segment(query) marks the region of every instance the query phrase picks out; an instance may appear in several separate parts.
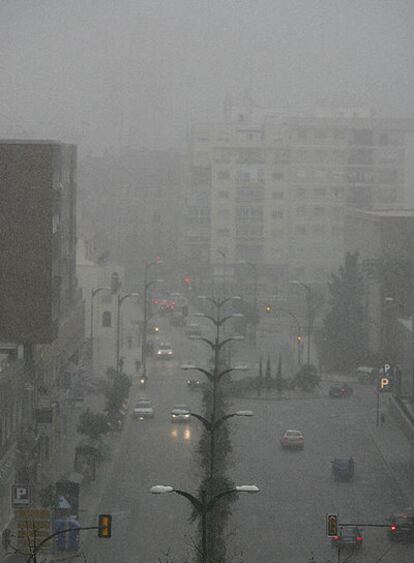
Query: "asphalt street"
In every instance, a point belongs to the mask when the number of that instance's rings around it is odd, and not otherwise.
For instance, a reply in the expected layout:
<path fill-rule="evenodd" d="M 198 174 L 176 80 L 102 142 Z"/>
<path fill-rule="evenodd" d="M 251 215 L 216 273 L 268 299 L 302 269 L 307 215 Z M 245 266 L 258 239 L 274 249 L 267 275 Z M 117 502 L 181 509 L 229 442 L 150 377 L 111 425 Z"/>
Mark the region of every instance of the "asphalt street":
<path fill-rule="evenodd" d="M 371 436 L 369 427 L 375 422 L 375 393 L 371 387 L 355 386 L 353 396 L 346 399 L 330 399 L 325 388 L 306 399 L 267 399 L 255 397 L 233 401 L 232 409 L 246 408 L 254 410 L 254 418 L 231 419 L 234 460 L 228 474 L 238 484 L 257 484 L 262 492 L 256 495 L 240 495 L 233 508 L 228 530 L 229 563 L 306 563 L 313 556 L 318 563 L 338 562 L 336 550 L 331 547 L 325 531 L 325 515 L 329 512 L 338 513 L 340 522 L 383 523 L 386 515 L 407 505 L 407 499 L 399 487 Z M 113 537 L 107 541 L 90 536 L 85 551 L 89 563 L 155 563 L 160 561 L 182 563 L 194 554 L 195 526 L 189 521 L 191 506 L 187 500 L 175 494 L 151 495 L 148 490 L 155 484 L 169 485 L 194 493 L 200 476 L 194 453 L 200 430 L 198 421 L 176 424 L 171 423 L 169 412 L 176 403 L 187 403 L 196 413 L 199 409 L 200 394 L 187 388 L 186 381 L 188 374 L 179 368 L 182 363 L 196 360 L 199 365 L 205 365 L 210 353 L 206 344 L 185 339 L 182 328 L 170 328 L 163 322 L 160 339 L 172 342 L 176 355 L 172 361 L 151 361 L 149 365 L 150 380 L 144 392 L 136 385 L 132 388 L 130 409 L 139 395 L 153 400 L 155 411 L 154 420 L 136 421 L 130 416 L 124 430 L 117 438 L 121 441 L 98 511 L 113 513 Z M 341 561 L 408 563 L 414 560 L 414 545 L 390 544 L 384 529 L 364 528 L 364 545 L 360 553 L 342 553 Z M 331 473 L 331 458 L 349 455 L 354 456 L 356 467 L 355 479 L 350 483 L 336 482 Z M 280 435 L 288 428 L 301 429 L 305 436 L 304 451 L 283 451 L 279 444 Z M 248 359 L 248 349 L 244 344 L 238 354 L 234 343 L 234 358 Z M 276 342 L 273 334 L 271 347 Z"/>

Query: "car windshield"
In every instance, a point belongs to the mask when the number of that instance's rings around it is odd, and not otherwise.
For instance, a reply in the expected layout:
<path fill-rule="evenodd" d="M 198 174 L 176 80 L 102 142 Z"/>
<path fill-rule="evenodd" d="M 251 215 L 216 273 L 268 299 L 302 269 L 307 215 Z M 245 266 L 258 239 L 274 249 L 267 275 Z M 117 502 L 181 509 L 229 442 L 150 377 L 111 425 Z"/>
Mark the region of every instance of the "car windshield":
<path fill-rule="evenodd" d="M 171 349 L 171 345 L 167 343 L 162 343 L 159 345 L 159 349 L 162 350 L 166 350 Z"/>
<path fill-rule="evenodd" d="M 176 410 L 183 410 L 187 411 L 189 410 L 187 405 L 181 404 L 174 406 L 175 411 Z"/>
<path fill-rule="evenodd" d="M 136 408 L 151 408 L 151 402 L 147 400 L 141 400 L 136 403 Z"/>

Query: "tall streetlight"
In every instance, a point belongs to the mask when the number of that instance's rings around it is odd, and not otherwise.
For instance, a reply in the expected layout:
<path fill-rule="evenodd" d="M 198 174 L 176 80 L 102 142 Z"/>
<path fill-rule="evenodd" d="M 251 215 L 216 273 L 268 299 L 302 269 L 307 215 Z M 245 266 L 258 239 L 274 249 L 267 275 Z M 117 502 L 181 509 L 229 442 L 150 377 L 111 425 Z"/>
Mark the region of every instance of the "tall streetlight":
<path fill-rule="evenodd" d="M 100 292 L 104 290 L 112 291 L 110 287 L 98 287 L 96 288 L 92 288 L 91 291 L 90 315 L 90 330 L 91 352 L 91 361 L 92 371 L 94 374 L 94 339 L 93 341 L 94 335 L 94 297 Z"/>
<path fill-rule="evenodd" d="M 311 285 L 300 281 L 295 280 L 290 283 L 300 286 L 306 290 L 307 316 L 307 364 L 310 365 L 311 345 L 312 321 L 312 290 Z"/>
<path fill-rule="evenodd" d="M 162 260 L 158 259 L 149 263 L 145 261 L 144 278 L 144 286 L 143 297 L 144 301 L 143 306 L 143 312 L 144 316 L 143 323 L 143 332 L 141 340 L 141 351 L 142 373 L 142 377 L 145 379 L 147 376 L 146 362 L 147 346 L 147 334 L 148 312 L 148 289 L 154 284 L 162 280 L 154 280 L 148 281 L 148 272 L 150 268 L 155 265 L 159 265 L 163 264 Z"/>
<path fill-rule="evenodd" d="M 120 331 L 121 321 L 120 323 L 121 315 L 121 306 L 124 301 L 128 298 L 133 297 L 137 297 L 140 295 L 137 293 L 129 293 L 121 297 L 118 293 L 117 304 L 117 329 L 116 352 L 116 370 L 118 374 L 120 370 Z"/>
<path fill-rule="evenodd" d="M 243 261 L 239 264 L 243 264 L 248 266 L 253 269 L 254 275 L 254 298 L 253 302 L 254 320 L 254 344 L 256 344 L 257 338 L 257 295 L 258 283 L 257 268 L 257 264 L 251 262 L 245 261 Z"/>
<path fill-rule="evenodd" d="M 220 249 L 216 249 L 217 254 L 218 253 L 222 256 L 223 260 L 223 285 L 222 283 L 223 291 L 223 297 L 225 297 L 226 293 L 226 252 Z"/>
<path fill-rule="evenodd" d="M 200 340 L 205 342 L 209 345 L 213 352 L 213 365 L 214 367 L 212 372 L 204 368 L 191 364 L 182 365 L 181 369 L 186 370 L 193 369 L 199 371 L 205 375 L 212 384 L 212 409 L 210 426 L 214 426 L 216 422 L 216 408 L 217 386 L 223 376 L 234 371 L 246 371 L 249 366 L 242 365 L 231 367 L 220 371 L 220 366 L 219 357 L 221 349 L 228 343 L 234 341 L 244 340 L 244 336 L 236 336 L 230 337 L 220 340 L 220 328 L 226 321 L 232 318 L 242 316 L 239 314 L 231 314 L 221 317 L 221 307 L 233 298 L 218 300 L 209 297 L 203 297 L 217 306 L 217 318 L 201 313 L 197 316 L 202 316 L 210 320 L 216 326 L 216 335 L 213 341 L 201 336 L 194 335 L 189 338 Z M 210 432 L 210 478 L 214 477 L 215 439 L 215 432 Z"/>
<path fill-rule="evenodd" d="M 215 506 L 218 501 L 225 496 L 240 493 L 245 493 L 254 494 L 259 492 L 259 488 L 255 485 L 237 485 L 230 489 L 229 489 L 210 497 L 209 498 L 206 491 L 201 491 L 201 499 L 187 492 L 168 485 L 155 485 L 150 488 L 150 492 L 153 494 L 158 494 L 175 493 L 189 500 L 200 516 L 201 514 L 202 531 L 201 554 L 203 563 L 209 563 L 207 535 L 207 515 Z"/>

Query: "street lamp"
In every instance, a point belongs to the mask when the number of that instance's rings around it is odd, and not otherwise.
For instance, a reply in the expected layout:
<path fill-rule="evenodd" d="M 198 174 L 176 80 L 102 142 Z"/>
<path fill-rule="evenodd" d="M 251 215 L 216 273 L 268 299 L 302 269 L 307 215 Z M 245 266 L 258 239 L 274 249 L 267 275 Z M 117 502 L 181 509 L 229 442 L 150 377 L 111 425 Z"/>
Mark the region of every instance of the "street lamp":
<path fill-rule="evenodd" d="M 121 297 L 118 293 L 117 304 L 117 329 L 116 352 L 116 370 L 118 374 L 120 370 L 120 321 L 121 315 L 120 315 L 122 303 L 129 297 L 137 297 L 140 295 L 137 293 L 130 293 Z"/>
<path fill-rule="evenodd" d="M 155 485 L 150 488 L 150 493 L 155 494 L 163 494 L 174 493 L 184 497 L 191 502 L 191 503 L 201 517 L 202 523 L 202 538 L 201 547 L 202 563 L 208 563 L 207 523 L 207 515 L 215 506 L 218 500 L 228 495 L 238 493 L 243 493 L 254 494 L 259 492 L 259 488 L 255 485 L 237 485 L 230 489 L 221 492 L 208 498 L 206 491 L 202 490 L 201 493 L 201 499 L 185 491 L 177 489 L 168 485 Z"/>
<path fill-rule="evenodd" d="M 256 344 L 257 336 L 257 293 L 258 283 L 257 268 L 257 264 L 250 262 L 246 261 L 242 261 L 238 263 L 241 264 L 246 265 L 252 268 L 254 273 L 254 297 L 253 304 L 254 318 L 253 316 L 254 324 L 254 344 Z"/>
<path fill-rule="evenodd" d="M 226 294 L 226 254 L 223 250 L 217 249 L 216 248 L 216 252 L 220 254 L 222 256 L 223 260 L 223 298 Z"/>
<path fill-rule="evenodd" d="M 312 302 L 311 304 L 312 298 L 312 290 L 311 285 L 306 283 L 294 280 L 290 283 L 300 286 L 306 290 L 307 294 L 306 298 L 307 306 L 307 364 L 310 365 L 311 342 L 312 324 Z"/>
<path fill-rule="evenodd" d="M 145 380 L 146 376 L 146 364 L 147 342 L 147 333 L 148 311 L 148 295 L 147 295 L 149 287 L 156 283 L 161 283 L 162 280 L 154 280 L 148 281 L 148 272 L 151 266 L 155 265 L 159 265 L 163 264 L 163 260 L 158 259 L 149 263 L 145 262 L 144 277 L 144 289 L 143 294 L 144 302 L 143 306 L 144 310 L 143 328 L 143 332 L 141 340 L 141 352 L 142 372 L 142 376 Z"/>

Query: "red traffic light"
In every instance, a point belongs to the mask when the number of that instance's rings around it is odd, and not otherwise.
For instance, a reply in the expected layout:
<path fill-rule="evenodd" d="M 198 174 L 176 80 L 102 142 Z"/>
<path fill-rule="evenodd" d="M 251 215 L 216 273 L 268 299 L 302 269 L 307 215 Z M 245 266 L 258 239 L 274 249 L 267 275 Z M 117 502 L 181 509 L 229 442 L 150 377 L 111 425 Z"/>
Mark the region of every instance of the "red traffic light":
<path fill-rule="evenodd" d="M 184 278 L 184 283 L 187 285 L 191 285 L 191 284 L 193 280 L 191 276 L 187 275 Z"/>

